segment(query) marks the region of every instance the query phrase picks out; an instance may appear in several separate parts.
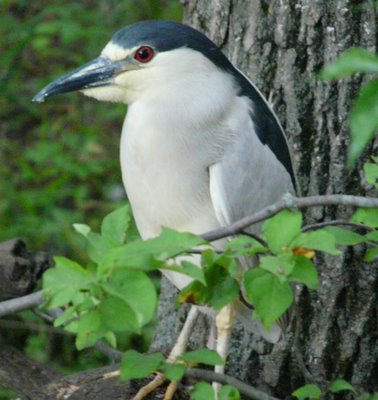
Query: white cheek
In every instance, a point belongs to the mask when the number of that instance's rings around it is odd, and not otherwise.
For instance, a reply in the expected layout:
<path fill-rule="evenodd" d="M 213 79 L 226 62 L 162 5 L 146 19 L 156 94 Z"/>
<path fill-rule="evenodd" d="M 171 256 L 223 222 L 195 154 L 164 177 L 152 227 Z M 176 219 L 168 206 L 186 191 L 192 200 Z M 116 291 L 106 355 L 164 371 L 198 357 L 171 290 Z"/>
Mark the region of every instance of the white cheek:
<path fill-rule="evenodd" d="M 118 102 L 125 102 L 125 93 L 124 89 L 116 86 L 108 86 L 100 87 L 85 89 L 81 91 L 84 95 L 94 98 L 101 101 Z"/>

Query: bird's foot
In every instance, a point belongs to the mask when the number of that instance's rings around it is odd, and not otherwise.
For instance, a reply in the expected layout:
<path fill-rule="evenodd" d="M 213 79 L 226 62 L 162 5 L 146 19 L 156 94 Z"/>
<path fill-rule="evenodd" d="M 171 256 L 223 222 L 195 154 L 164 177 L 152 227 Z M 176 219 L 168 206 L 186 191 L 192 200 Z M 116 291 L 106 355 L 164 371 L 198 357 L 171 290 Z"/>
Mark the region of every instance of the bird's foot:
<path fill-rule="evenodd" d="M 179 335 L 178 339 L 169 356 L 168 357 L 167 362 L 172 363 L 176 361 L 177 357 L 181 355 L 185 350 L 191 333 L 198 316 L 199 312 L 197 307 L 192 307 L 190 310 L 184 325 Z M 141 400 L 145 398 L 159 387 L 165 382 L 165 378 L 162 373 L 157 373 L 156 377 L 150 382 L 139 390 L 132 400 Z M 172 400 L 173 396 L 177 389 L 178 383 L 179 382 L 173 381 L 167 387 L 165 395 L 164 400 Z"/>
<path fill-rule="evenodd" d="M 145 398 L 159 387 L 164 384 L 165 380 L 165 378 L 162 373 L 157 373 L 157 374 L 153 380 L 146 385 L 141 388 L 133 398 L 132 400 L 142 400 Z"/>
<path fill-rule="evenodd" d="M 158 388 L 163 385 L 166 380 L 162 373 L 157 373 L 154 379 L 146 385 L 142 387 L 132 399 L 133 400 L 142 400 L 144 399 Z M 168 384 L 164 397 L 164 400 L 172 400 L 174 395 L 177 390 L 179 381 L 173 381 Z"/>

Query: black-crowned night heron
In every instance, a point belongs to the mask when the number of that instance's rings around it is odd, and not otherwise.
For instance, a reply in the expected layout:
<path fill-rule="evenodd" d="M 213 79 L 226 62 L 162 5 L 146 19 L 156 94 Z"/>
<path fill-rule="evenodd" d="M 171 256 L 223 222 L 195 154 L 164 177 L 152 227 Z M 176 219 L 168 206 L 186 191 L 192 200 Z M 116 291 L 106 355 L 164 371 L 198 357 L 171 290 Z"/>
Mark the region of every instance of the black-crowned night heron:
<path fill-rule="evenodd" d="M 269 105 L 257 88 L 228 60 L 214 43 L 195 29 L 178 23 L 163 21 L 146 21 L 131 25 L 115 33 L 98 58 L 52 82 L 34 97 L 34 101 L 41 102 L 49 97 L 67 92 L 80 91 L 99 100 L 127 103 L 128 109 L 122 131 L 120 156 L 123 180 L 139 232 L 144 240 L 158 235 L 163 227 L 200 234 L 237 220 L 279 200 L 284 193 L 294 191 L 295 180 L 286 139 L 280 123 Z M 169 272 L 168 277 L 180 290 L 189 282 L 189 278 L 181 274 Z M 231 310 L 228 306 L 217 319 L 218 325 L 225 324 L 228 330 Z M 218 351 L 225 357 L 228 338 L 218 333 Z M 273 328 L 270 339 L 276 341 L 278 333 Z"/>

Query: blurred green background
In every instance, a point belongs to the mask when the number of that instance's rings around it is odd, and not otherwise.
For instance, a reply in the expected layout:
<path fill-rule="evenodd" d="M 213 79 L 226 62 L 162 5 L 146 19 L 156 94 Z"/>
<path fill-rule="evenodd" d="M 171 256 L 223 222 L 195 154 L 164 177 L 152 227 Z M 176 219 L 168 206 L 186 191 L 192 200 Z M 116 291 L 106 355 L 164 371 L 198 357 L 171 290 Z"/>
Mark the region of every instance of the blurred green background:
<path fill-rule="evenodd" d="M 72 229 L 73 222 L 84 222 L 96 229 L 104 216 L 127 200 L 122 185 L 119 164 L 119 137 L 126 109 L 126 105 L 95 102 L 79 94 L 60 96 L 41 104 L 32 103 L 31 98 L 45 85 L 62 74 L 96 57 L 115 31 L 131 23 L 145 19 L 168 19 L 181 21 L 183 10 L 179 0 L 126 0 L 122 1 L 108 0 L 67 1 L 59 0 L 40 1 L 18 0 L 0 0 L 0 241 L 18 237 L 22 238 L 31 250 L 43 250 L 79 259 L 83 256 L 78 236 Z M 18 316 L 0 320 L 0 345 L 9 344 L 17 347 L 36 359 L 53 363 L 61 370 L 72 371 L 100 365 L 106 359 L 91 350 L 79 354 L 74 351 L 73 338 L 64 334 L 56 334 L 29 311 Z M 146 347 L 151 333 L 147 329 L 144 337 L 125 337 L 121 343 L 123 348 L 132 346 L 141 349 Z M 11 398 L 11 393 L 0 389 L 0 399 Z"/>

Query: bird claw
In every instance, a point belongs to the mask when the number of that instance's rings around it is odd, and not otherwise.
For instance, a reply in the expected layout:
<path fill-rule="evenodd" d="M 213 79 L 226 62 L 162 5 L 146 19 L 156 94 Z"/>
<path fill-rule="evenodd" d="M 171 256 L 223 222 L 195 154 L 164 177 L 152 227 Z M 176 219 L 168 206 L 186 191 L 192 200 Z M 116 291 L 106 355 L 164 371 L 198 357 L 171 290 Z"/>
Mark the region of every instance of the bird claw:
<path fill-rule="evenodd" d="M 159 387 L 164 384 L 165 380 L 166 380 L 164 376 L 160 373 L 158 373 L 153 380 L 146 385 L 142 387 L 132 399 L 133 400 L 141 400 L 145 399 L 145 398 Z M 176 391 L 178 387 L 178 381 L 173 381 L 168 384 L 164 397 L 164 400 L 172 400 L 173 396 Z"/>
<path fill-rule="evenodd" d="M 157 373 L 157 374 L 153 380 L 146 385 L 142 387 L 132 399 L 133 400 L 142 400 L 145 398 L 159 387 L 165 382 L 165 378 L 161 373 Z"/>

